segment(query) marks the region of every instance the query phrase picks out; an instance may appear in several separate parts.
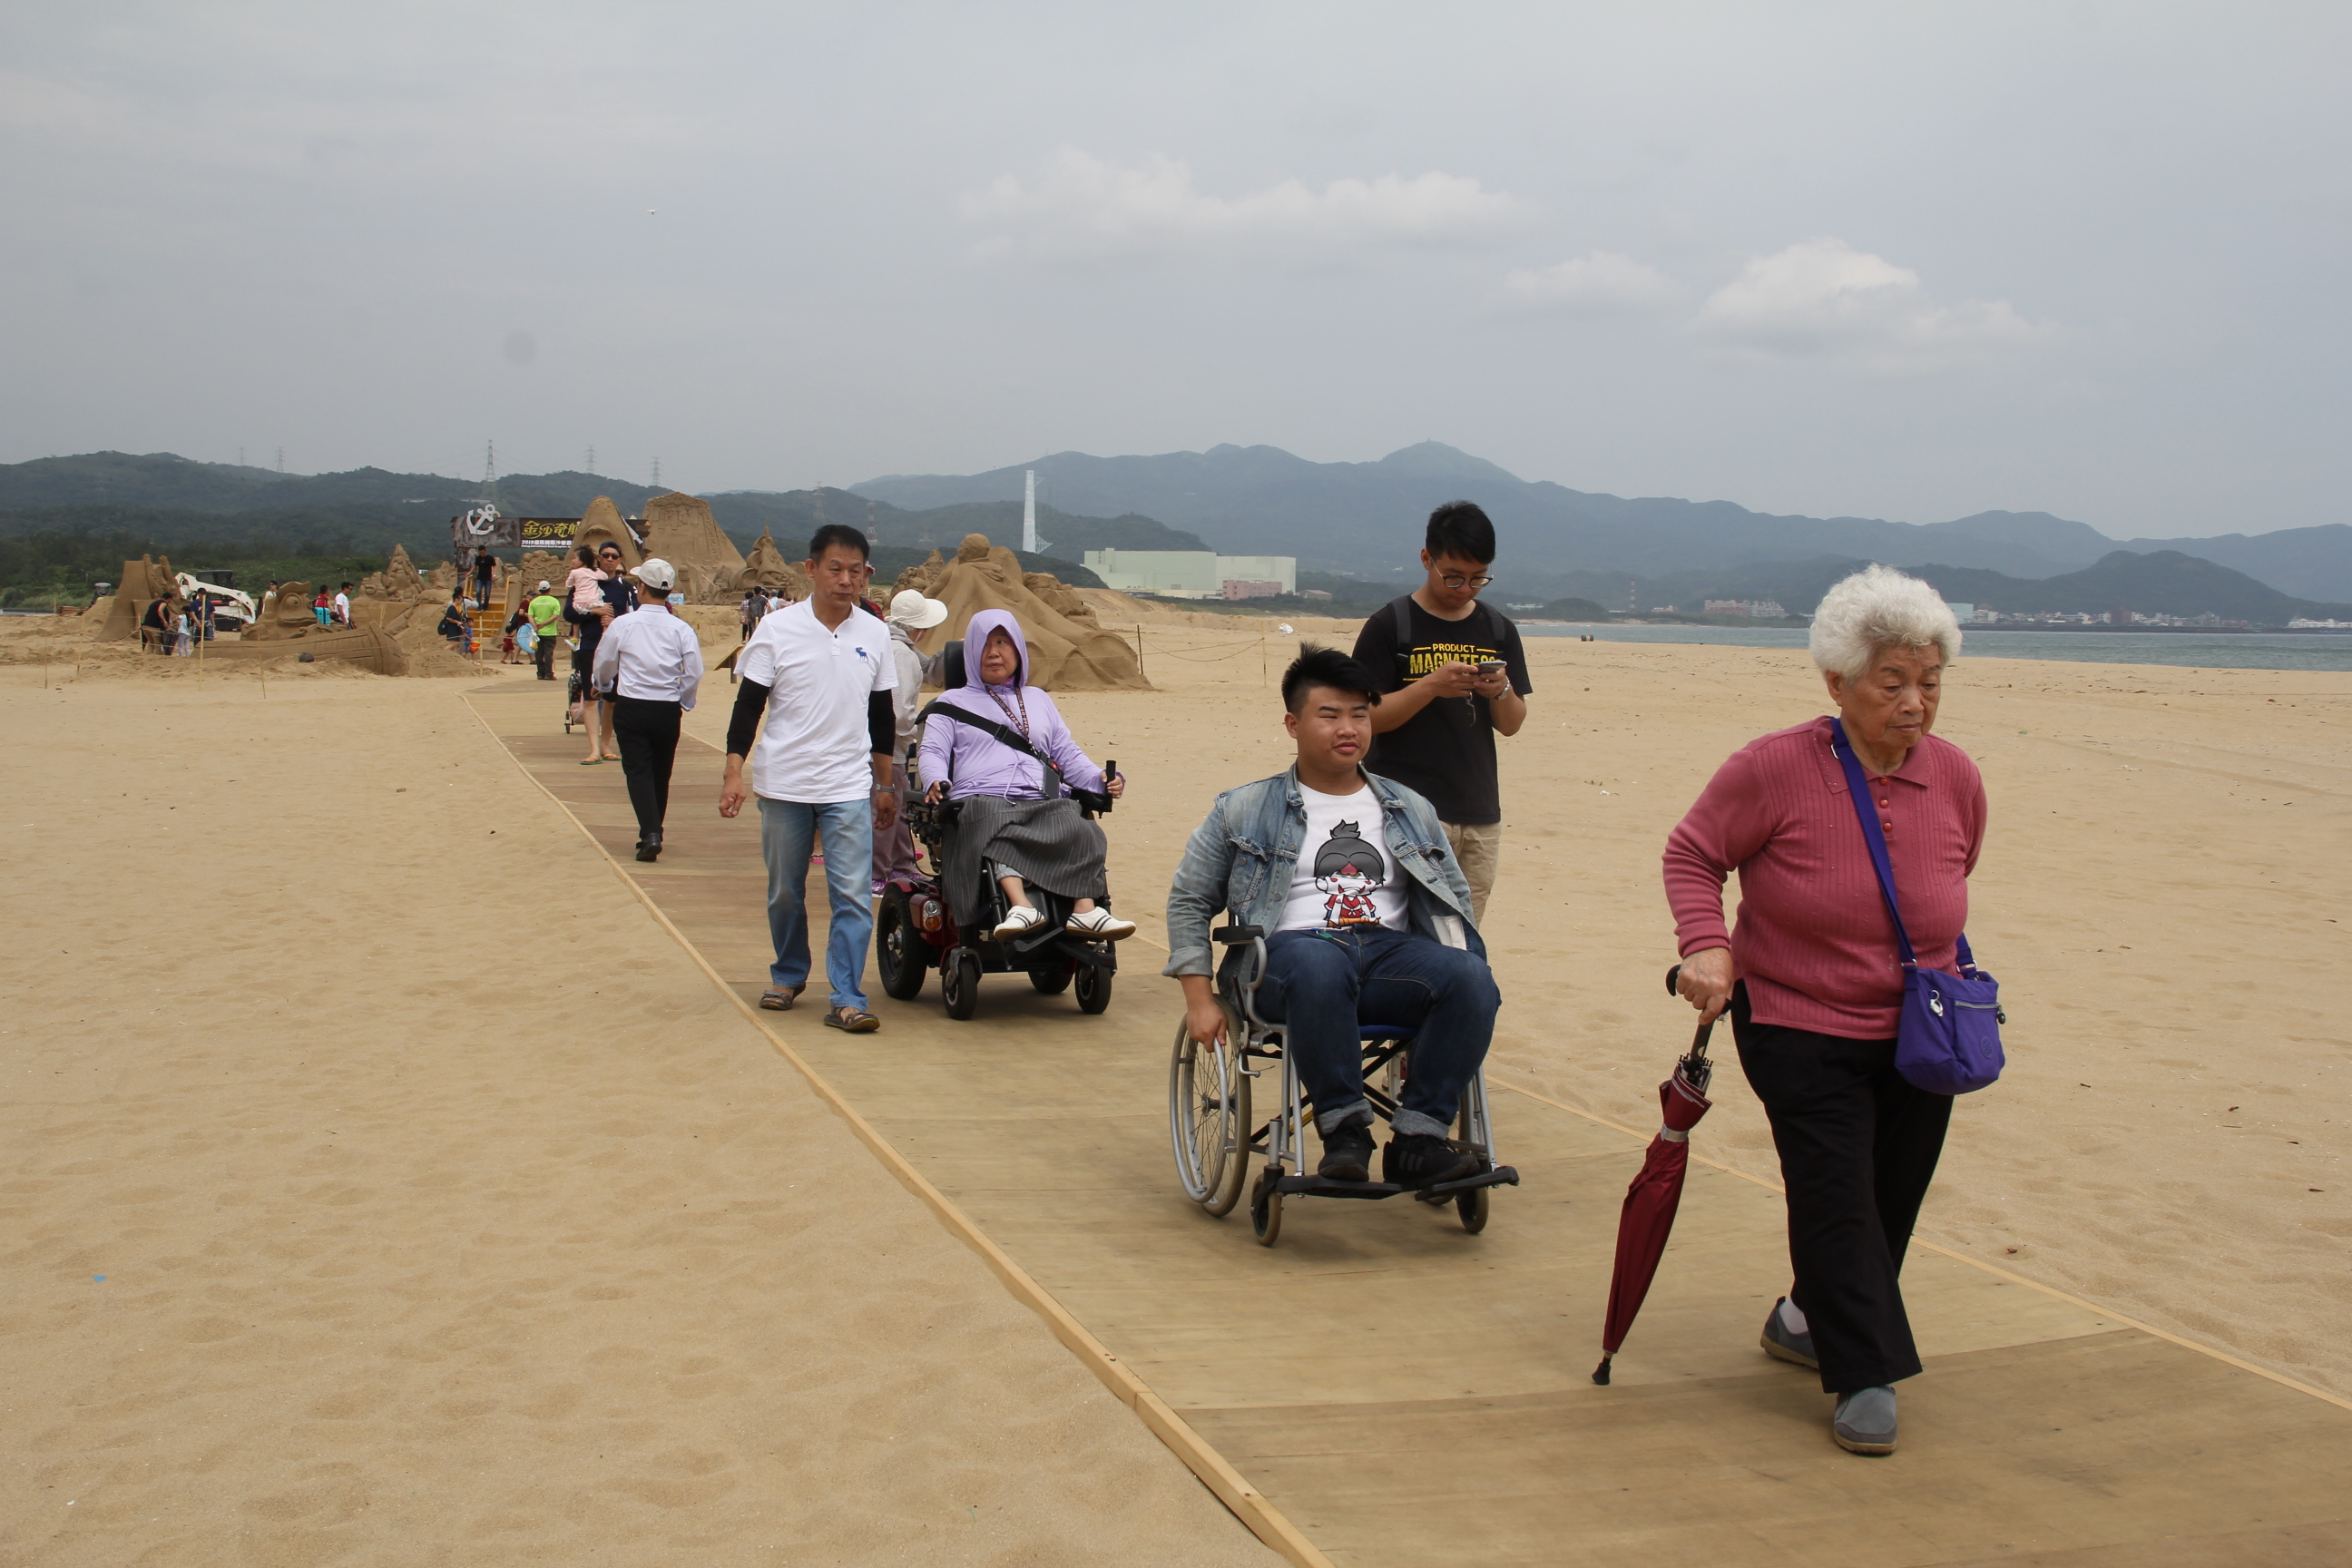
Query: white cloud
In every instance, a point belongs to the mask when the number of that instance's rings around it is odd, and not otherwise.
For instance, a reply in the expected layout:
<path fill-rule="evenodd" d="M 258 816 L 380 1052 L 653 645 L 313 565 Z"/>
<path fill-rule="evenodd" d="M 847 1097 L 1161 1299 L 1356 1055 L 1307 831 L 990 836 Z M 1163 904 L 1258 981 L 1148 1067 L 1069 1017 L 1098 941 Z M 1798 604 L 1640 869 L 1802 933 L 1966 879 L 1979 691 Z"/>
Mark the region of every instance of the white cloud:
<path fill-rule="evenodd" d="M 1576 315 L 1640 314 L 1671 307 L 1684 293 L 1675 282 L 1655 268 L 1618 252 L 1596 250 L 1544 268 L 1514 270 L 1505 281 L 1506 295 L 1515 303 L 1528 310 Z"/>
<path fill-rule="evenodd" d="M 1343 260 L 1377 247 L 1475 244 L 1517 225 L 1526 205 L 1507 194 L 1486 190 L 1476 179 L 1439 173 L 1335 180 L 1318 192 L 1296 178 L 1234 197 L 1200 191 L 1188 163 L 1160 156 L 1134 168 L 1116 165 L 1076 148 L 1064 147 L 1032 178 L 1004 175 L 962 203 L 965 217 L 993 231 L 973 249 L 978 256 L 1020 253 L 1050 259 L 1087 259 L 1216 250 L 1270 252 L 1314 262 Z"/>
<path fill-rule="evenodd" d="M 2009 359 L 2055 332 L 2053 325 L 2026 321 L 2006 301 L 1964 301 L 1942 306 L 1927 300 L 1917 272 L 1853 248 L 1836 237 L 1822 237 L 1749 261 L 1738 277 L 1706 299 L 1692 326 L 1696 336 L 1735 355 L 1761 360 L 1815 360 L 1876 374 L 1921 374 L 1988 366 Z"/>

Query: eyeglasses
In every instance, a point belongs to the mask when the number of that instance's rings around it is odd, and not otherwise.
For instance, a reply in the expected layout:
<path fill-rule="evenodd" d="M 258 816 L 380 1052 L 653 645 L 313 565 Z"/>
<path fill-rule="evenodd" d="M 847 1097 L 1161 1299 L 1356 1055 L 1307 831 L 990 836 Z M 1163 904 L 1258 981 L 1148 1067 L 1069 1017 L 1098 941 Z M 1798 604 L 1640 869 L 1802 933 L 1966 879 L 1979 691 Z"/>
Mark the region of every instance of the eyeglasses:
<path fill-rule="evenodd" d="M 1448 589 L 1457 591 L 1466 586 L 1483 588 L 1492 584 L 1495 580 L 1493 576 L 1486 574 L 1465 576 L 1461 574 L 1448 574 L 1440 575 L 1439 581 Z"/>

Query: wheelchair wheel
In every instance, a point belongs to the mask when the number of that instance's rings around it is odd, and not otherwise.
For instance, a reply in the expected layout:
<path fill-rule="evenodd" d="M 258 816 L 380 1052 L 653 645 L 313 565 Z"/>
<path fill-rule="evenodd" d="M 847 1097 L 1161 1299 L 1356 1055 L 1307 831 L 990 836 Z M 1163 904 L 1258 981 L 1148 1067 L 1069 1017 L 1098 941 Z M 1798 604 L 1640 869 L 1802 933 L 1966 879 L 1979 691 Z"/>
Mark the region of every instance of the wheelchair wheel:
<path fill-rule="evenodd" d="M 958 951 L 951 964 L 943 964 L 941 971 L 941 993 L 947 1014 L 952 1019 L 960 1021 L 971 1019 L 976 1011 L 981 970 L 978 958 L 970 952 Z"/>
<path fill-rule="evenodd" d="M 876 957 L 883 991 L 896 1000 L 911 1000 L 920 993 L 928 967 L 929 945 L 913 929 L 904 896 L 894 889 L 885 897 L 877 915 L 875 940 Z"/>
<path fill-rule="evenodd" d="M 1490 1187 L 1477 1187 L 1456 1194 L 1455 1205 L 1461 1225 L 1466 1233 L 1475 1235 L 1482 1233 L 1488 1219 Z"/>
<path fill-rule="evenodd" d="M 1275 1245 L 1280 1233 L 1282 1215 L 1282 1195 L 1277 1184 L 1281 1174 L 1281 1167 L 1269 1163 L 1262 1171 L 1253 1189 L 1249 1205 L 1254 1237 L 1261 1246 L 1271 1247 Z"/>
<path fill-rule="evenodd" d="M 1170 1091 L 1171 1131 L 1180 1180 L 1187 1194 L 1213 1216 L 1223 1217 L 1238 1203 L 1247 1170 L 1250 1116 L 1250 1081 L 1231 1047 L 1204 1047 L 1191 1039 L 1188 1029 L 1180 1023 L 1171 1057 Z M 1229 1028 L 1228 1039 L 1240 1037 Z"/>
<path fill-rule="evenodd" d="M 1108 971 L 1088 964 L 1080 966 L 1076 982 L 1076 1000 L 1082 1012 L 1088 1015 L 1099 1015 L 1108 1008 L 1111 997 L 1113 975 Z"/>
<path fill-rule="evenodd" d="M 1073 961 L 1063 960 L 1054 963 L 1030 970 L 1029 977 L 1034 990 L 1042 994 L 1057 995 L 1068 989 L 1072 979 Z"/>

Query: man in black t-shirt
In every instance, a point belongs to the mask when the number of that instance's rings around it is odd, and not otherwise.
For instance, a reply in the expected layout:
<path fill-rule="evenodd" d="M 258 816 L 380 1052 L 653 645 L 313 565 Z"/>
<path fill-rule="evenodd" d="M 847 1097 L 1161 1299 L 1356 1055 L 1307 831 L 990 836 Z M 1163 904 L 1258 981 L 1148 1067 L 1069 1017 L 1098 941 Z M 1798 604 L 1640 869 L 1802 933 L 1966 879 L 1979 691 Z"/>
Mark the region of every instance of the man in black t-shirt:
<path fill-rule="evenodd" d="M 1510 619 L 1477 600 L 1496 552 L 1493 525 L 1479 506 L 1454 500 L 1438 508 L 1429 519 L 1421 561 L 1427 576 L 1422 586 L 1370 616 L 1358 637 L 1353 658 L 1383 682 L 1384 700 L 1372 710 L 1377 740 L 1366 766 L 1422 794 L 1434 805 L 1474 899 L 1473 919 L 1482 924 L 1495 879 L 1501 839 L 1501 815 L 1494 734 L 1514 735 L 1525 721 L 1530 683 L 1519 632 Z"/>

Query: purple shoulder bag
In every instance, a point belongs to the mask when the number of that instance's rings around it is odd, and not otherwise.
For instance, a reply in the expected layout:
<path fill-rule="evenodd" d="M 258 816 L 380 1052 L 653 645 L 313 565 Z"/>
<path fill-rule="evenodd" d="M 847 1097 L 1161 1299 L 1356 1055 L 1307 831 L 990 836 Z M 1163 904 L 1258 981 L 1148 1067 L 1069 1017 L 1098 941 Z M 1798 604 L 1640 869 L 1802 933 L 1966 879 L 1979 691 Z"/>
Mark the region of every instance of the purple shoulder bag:
<path fill-rule="evenodd" d="M 1867 779 L 1839 721 L 1832 720 L 1833 752 L 1841 762 L 1886 907 L 1892 918 L 1905 976 L 1895 1057 L 1895 1068 L 1911 1085 L 1933 1094 L 1956 1095 L 1977 1090 L 1997 1080 L 2005 1064 L 1999 1026 L 2005 1022 L 1994 977 L 1976 967 L 1964 932 L 1958 939 L 1958 976 L 1920 967 L 1899 911 L 1890 860 L 1877 816 L 1869 807 Z"/>

